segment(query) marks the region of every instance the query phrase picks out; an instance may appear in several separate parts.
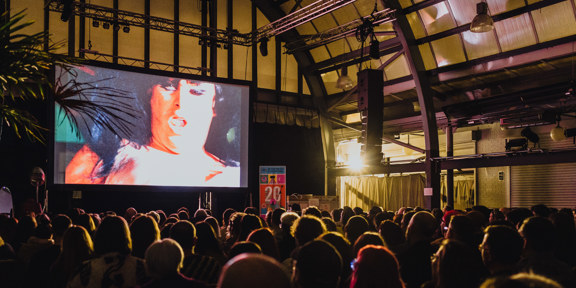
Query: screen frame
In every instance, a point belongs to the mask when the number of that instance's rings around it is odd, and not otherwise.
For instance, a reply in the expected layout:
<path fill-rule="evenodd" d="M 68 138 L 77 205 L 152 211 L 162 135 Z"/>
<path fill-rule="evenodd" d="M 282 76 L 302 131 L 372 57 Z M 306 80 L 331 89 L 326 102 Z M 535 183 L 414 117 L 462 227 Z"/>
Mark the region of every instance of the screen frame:
<path fill-rule="evenodd" d="M 83 191 L 90 192 L 94 191 L 107 193 L 116 191 L 119 192 L 191 192 L 195 193 L 202 192 L 227 193 L 248 193 L 254 185 L 253 174 L 254 168 L 253 145 L 252 145 L 254 129 L 253 116 L 253 106 L 256 90 L 253 81 L 239 80 L 176 72 L 171 71 L 153 70 L 141 67 L 136 67 L 118 64 L 101 62 L 90 60 L 74 65 L 76 66 L 89 66 L 150 75 L 186 79 L 209 82 L 217 84 L 229 84 L 243 86 L 249 88 L 248 97 L 248 133 L 244 134 L 248 136 L 247 143 L 248 162 L 246 169 L 246 187 L 222 187 L 200 186 L 181 186 L 137 185 L 93 184 L 58 184 L 54 183 L 55 150 L 55 130 L 56 126 L 55 115 L 55 110 L 56 104 L 53 96 L 48 106 L 48 118 L 50 131 L 48 137 L 49 139 L 47 147 L 48 161 L 46 183 L 48 189 L 52 189 L 58 191 Z M 54 65 L 51 70 L 51 82 L 54 86 L 56 82 L 56 68 Z"/>

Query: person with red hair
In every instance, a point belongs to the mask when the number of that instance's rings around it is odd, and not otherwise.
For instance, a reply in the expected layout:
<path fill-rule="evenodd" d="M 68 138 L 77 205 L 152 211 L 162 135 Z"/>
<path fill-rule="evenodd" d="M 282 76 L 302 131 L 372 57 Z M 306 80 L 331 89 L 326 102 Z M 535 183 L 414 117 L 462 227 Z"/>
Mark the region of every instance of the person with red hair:
<path fill-rule="evenodd" d="M 368 245 L 359 250 L 357 258 L 353 265 L 353 273 L 350 288 L 366 288 L 370 287 L 393 288 L 404 288 L 405 286 L 401 278 L 398 261 L 392 252 L 387 248 L 383 246 L 372 245 Z"/>

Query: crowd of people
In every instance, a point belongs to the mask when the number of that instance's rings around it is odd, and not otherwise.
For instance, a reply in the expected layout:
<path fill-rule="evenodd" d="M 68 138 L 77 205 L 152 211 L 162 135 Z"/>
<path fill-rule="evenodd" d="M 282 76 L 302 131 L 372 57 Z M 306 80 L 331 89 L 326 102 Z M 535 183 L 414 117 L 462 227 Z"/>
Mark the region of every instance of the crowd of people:
<path fill-rule="evenodd" d="M 426 288 L 576 287 L 576 228 L 572 209 L 552 209 L 543 204 L 530 208 L 498 209 L 476 206 L 466 210 L 444 209 L 403 208 L 393 212 L 375 206 L 367 212 L 359 208 L 345 207 L 324 212 L 313 205 L 304 209 L 294 205 L 289 212 L 280 207 L 261 216 L 253 206 L 238 212 L 227 208 L 220 216 L 207 209 L 190 210 L 184 206 L 169 215 L 162 210 L 139 212 L 131 206 L 121 216 L 114 212 L 89 213 L 77 208 L 65 214 L 47 215 L 25 215 L 18 219 L 0 215 L 0 282 L 2 287 L 232 287 L 358 288 L 363 287 Z"/>

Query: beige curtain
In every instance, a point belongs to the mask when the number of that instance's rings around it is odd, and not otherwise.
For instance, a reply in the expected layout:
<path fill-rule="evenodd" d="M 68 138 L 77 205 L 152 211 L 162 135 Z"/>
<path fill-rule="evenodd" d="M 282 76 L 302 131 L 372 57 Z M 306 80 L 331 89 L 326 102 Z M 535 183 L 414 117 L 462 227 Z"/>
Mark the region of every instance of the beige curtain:
<path fill-rule="evenodd" d="M 466 175 L 458 176 L 454 178 L 454 209 L 465 210 L 463 209 L 469 208 L 475 205 L 475 186 L 474 175 L 472 174 L 470 175 Z M 447 190 L 446 175 L 442 175 L 441 182 L 441 205 L 443 208 L 446 204 L 447 196 Z"/>
<path fill-rule="evenodd" d="M 380 206 L 386 210 L 390 210 L 395 211 L 402 207 L 409 207 L 424 206 L 424 197 L 423 193 L 425 185 L 425 179 L 424 175 L 418 174 L 410 174 L 412 175 L 386 177 L 368 176 L 345 176 L 337 177 L 337 193 L 341 200 L 341 206 L 359 207 L 367 211 L 374 206 Z"/>

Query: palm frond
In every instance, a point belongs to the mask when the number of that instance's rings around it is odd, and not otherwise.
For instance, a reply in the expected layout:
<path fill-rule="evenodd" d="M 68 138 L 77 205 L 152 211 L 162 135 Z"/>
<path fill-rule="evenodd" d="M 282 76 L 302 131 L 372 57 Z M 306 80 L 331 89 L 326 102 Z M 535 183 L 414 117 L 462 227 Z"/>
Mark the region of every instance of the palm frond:
<path fill-rule="evenodd" d="M 92 131 L 90 128 L 94 125 L 108 130 L 122 138 L 129 138 L 135 129 L 140 117 L 139 112 L 135 105 L 136 101 L 135 96 L 126 91 L 110 87 L 104 87 L 97 85 L 110 79 L 104 79 L 88 83 L 77 82 L 74 78 L 65 83 L 61 82 L 62 77 L 59 77 L 56 82 L 54 93 L 54 101 L 59 104 L 65 116 L 76 128 L 76 135 L 80 137 L 81 131 L 85 131 L 91 136 Z"/>
<path fill-rule="evenodd" d="M 48 50 L 44 50 L 44 42 L 46 38 L 49 38 L 49 34 L 45 31 L 29 35 L 21 33 L 21 30 L 31 25 L 32 21 L 21 23 L 25 17 L 24 10 L 12 16 L 4 25 L 0 26 L 0 66 L 0 89 L 2 93 L 0 96 L 10 98 L 14 101 L 24 101 L 32 99 L 44 99 L 44 94 L 42 89 L 37 89 L 38 84 L 45 85 L 49 85 L 48 72 L 56 61 L 70 62 L 70 57 L 51 53 L 63 45 L 63 42 L 55 43 L 49 45 Z M 7 16 L 3 13 L 1 17 Z"/>
<path fill-rule="evenodd" d="M 46 130 L 41 127 L 34 117 L 26 111 L 13 108 L 5 103 L 26 102 L 32 100 L 45 100 L 46 95 L 45 91 L 49 91 L 53 87 L 48 74 L 56 62 L 65 64 L 73 62 L 79 62 L 77 58 L 53 53 L 62 46 L 65 42 L 50 43 L 47 50 L 43 49 L 45 40 L 50 38 L 48 32 L 44 31 L 28 35 L 21 31 L 33 24 L 33 21 L 25 21 L 25 9 L 15 14 L 11 15 L 9 19 L 0 25 L 0 102 L 3 106 L 0 112 L 0 136 L 4 124 L 13 129 L 18 137 L 25 135 L 32 139 L 43 141 L 42 132 Z M 8 11 L 0 15 L 6 19 Z"/>
<path fill-rule="evenodd" d="M 0 104 L 0 114 L 1 116 L 0 121 L 5 124 L 13 130 L 17 136 L 17 137 L 22 138 L 24 134 L 31 140 L 35 140 L 45 144 L 44 132 L 48 130 L 44 128 L 39 124 L 37 119 L 27 111 L 19 109 L 16 109 L 8 105 Z"/>

